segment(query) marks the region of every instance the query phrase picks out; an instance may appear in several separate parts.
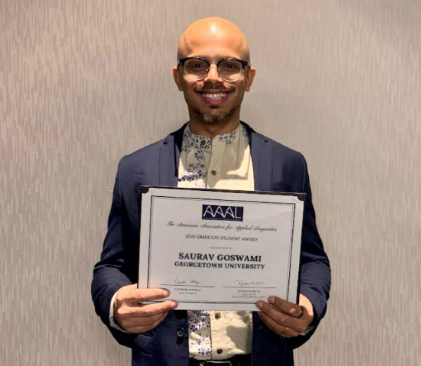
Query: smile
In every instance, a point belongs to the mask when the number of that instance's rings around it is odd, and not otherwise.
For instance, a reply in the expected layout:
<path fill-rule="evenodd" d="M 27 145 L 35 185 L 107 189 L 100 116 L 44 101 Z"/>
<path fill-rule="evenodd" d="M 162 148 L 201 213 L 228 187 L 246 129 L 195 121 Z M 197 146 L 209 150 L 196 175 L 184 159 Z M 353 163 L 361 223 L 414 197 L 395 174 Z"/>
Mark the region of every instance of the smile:
<path fill-rule="evenodd" d="M 228 97 L 229 93 L 200 93 L 201 98 L 208 104 L 214 105 L 218 105 L 224 102 Z"/>

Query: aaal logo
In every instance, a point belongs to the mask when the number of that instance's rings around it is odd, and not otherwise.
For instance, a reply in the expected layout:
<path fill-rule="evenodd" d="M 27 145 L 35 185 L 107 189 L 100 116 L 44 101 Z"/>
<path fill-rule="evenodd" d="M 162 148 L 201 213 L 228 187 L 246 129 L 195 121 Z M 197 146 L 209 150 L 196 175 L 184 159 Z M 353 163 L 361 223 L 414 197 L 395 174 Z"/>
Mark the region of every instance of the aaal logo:
<path fill-rule="evenodd" d="M 243 221 L 243 207 L 231 206 L 207 205 L 202 205 L 202 219 L 207 220 L 216 220 L 237 221 Z"/>

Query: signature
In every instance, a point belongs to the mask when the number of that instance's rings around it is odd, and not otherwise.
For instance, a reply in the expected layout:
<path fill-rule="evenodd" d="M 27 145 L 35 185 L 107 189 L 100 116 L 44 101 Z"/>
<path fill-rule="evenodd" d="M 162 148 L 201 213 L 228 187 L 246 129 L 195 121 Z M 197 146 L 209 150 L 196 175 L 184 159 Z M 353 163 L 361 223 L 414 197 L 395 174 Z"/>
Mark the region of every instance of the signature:
<path fill-rule="evenodd" d="M 193 279 L 185 280 L 181 280 L 177 278 L 179 277 L 175 277 L 174 284 L 179 285 L 192 285 L 196 286 L 200 285 L 200 281 Z"/>
<path fill-rule="evenodd" d="M 238 284 L 240 286 L 262 286 L 266 283 L 263 281 L 254 281 L 238 280 L 233 281 Z"/>

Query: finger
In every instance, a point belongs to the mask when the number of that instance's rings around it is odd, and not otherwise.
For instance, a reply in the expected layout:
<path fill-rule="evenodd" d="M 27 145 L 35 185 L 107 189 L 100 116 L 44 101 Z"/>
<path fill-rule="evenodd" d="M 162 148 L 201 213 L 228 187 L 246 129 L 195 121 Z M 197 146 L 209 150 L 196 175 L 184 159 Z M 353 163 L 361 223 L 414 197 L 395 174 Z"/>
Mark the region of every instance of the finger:
<path fill-rule="evenodd" d="M 303 315 L 303 309 L 298 305 L 287 301 L 275 296 L 270 296 L 268 300 L 270 300 L 268 302 L 272 305 L 276 307 L 283 312 L 291 316 L 297 318 Z"/>
<path fill-rule="evenodd" d="M 167 312 L 177 307 L 178 303 L 174 301 L 166 301 L 166 302 L 155 304 L 139 306 L 133 307 L 135 306 L 128 306 L 124 304 L 116 310 L 115 315 L 118 321 L 143 317 L 143 318 L 147 318 L 151 316 L 159 315 Z"/>
<path fill-rule="evenodd" d="M 128 331 L 134 329 L 132 328 L 150 327 L 158 321 L 162 321 L 167 315 L 169 313 L 161 313 L 163 314 L 159 314 L 149 317 L 126 317 L 122 319 L 119 320 L 119 323 L 123 328 L 124 329 Z M 148 328 L 151 329 L 153 328 Z"/>
<path fill-rule="evenodd" d="M 166 313 L 171 310 L 175 309 L 178 305 L 179 304 L 175 301 L 167 301 L 163 302 L 160 302 L 160 303 L 144 305 L 137 307 L 132 307 L 128 308 L 131 310 L 125 310 L 127 311 L 134 317 L 147 317 L 159 314 Z"/>
<path fill-rule="evenodd" d="M 261 311 L 273 320 L 279 324 L 284 326 L 288 326 L 291 327 L 291 325 L 289 321 L 290 317 L 286 314 L 282 312 L 278 309 L 274 307 L 263 301 L 258 301 L 257 306 Z"/>
<path fill-rule="evenodd" d="M 130 303 L 134 305 L 139 305 L 136 303 L 151 300 L 159 299 L 167 297 L 171 294 L 167 289 L 140 289 L 134 288 L 117 295 L 117 301 L 122 302 Z"/>
<path fill-rule="evenodd" d="M 300 333 L 291 328 L 281 325 L 277 323 L 264 313 L 258 313 L 259 316 L 271 330 L 280 335 L 284 337 L 285 337 L 289 338 L 298 336 Z"/>
<path fill-rule="evenodd" d="M 131 333 L 143 333 L 152 329 L 153 329 L 161 323 L 165 318 L 167 314 L 164 314 L 159 317 L 152 323 L 149 325 L 137 325 L 137 324 L 131 327 L 130 326 L 130 330 L 127 330 Z"/>
<path fill-rule="evenodd" d="M 300 305 L 301 313 L 301 314 L 296 317 L 298 318 L 302 318 L 305 314 L 307 312 L 306 308 Z"/>
<path fill-rule="evenodd" d="M 305 295 L 301 294 L 300 293 L 299 300 L 299 304 L 303 311 L 303 315 L 307 315 L 309 318 L 313 319 L 314 317 L 314 311 L 313 306 L 311 302 Z"/>
<path fill-rule="evenodd" d="M 256 305 L 264 314 L 270 318 L 275 322 L 281 326 L 290 328 L 300 333 L 307 327 L 308 320 L 304 319 L 298 319 L 290 316 L 282 312 L 276 308 L 270 305 L 263 301 L 258 301 Z"/>
<path fill-rule="evenodd" d="M 124 316 L 119 319 L 119 323 L 125 327 L 129 329 L 133 328 L 134 327 L 150 326 L 158 320 L 166 316 L 167 313 L 162 313 L 164 314 L 159 314 L 148 317 L 134 317 Z"/>

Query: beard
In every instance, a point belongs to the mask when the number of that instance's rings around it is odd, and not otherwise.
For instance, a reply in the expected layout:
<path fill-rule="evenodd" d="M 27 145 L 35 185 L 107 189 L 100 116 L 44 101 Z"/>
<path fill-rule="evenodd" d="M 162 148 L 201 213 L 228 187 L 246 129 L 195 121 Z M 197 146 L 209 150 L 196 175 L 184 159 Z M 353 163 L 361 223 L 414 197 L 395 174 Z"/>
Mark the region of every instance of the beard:
<path fill-rule="evenodd" d="M 227 113 L 221 113 L 217 115 L 201 114 L 200 117 L 201 121 L 207 123 L 223 123 L 227 121 L 229 116 L 228 115 Z"/>
<path fill-rule="evenodd" d="M 208 114 L 201 112 L 199 109 L 196 108 L 192 109 L 193 112 L 198 118 L 201 122 L 207 123 L 211 124 L 224 123 L 229 120 L 229 119 L 234 113 L 236 109 L 236 108 L 233 109 L 227 112 L 219 113 L 215 115 Z"/>

